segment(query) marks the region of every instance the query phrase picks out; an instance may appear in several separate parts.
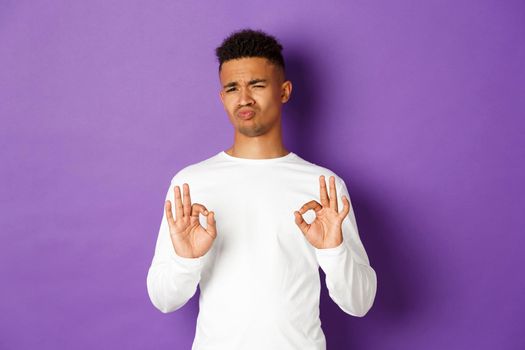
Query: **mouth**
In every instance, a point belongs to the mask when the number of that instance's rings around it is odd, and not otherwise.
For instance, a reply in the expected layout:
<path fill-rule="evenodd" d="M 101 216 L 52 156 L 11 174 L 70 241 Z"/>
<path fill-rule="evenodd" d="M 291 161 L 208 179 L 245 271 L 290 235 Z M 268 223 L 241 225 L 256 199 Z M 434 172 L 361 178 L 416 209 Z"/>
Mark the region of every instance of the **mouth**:
<path fill-rule="evenodd" d="M 247 120 L 253 118 L 255 115 L 255 111 L 248 109 L 244 109 L 246 110 L 241 110 L 237 112 L 237 117 L 243 120 Z"/>

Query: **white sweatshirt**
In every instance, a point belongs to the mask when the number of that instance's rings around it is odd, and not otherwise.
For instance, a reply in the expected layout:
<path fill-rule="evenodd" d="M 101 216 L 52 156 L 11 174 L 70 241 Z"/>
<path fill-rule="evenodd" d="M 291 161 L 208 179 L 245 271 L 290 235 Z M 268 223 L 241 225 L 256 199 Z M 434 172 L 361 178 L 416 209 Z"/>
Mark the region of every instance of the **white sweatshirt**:
<path fill-rule="evenodd" d="M 147 290 L 153 305 L 164 313 L 172 312 L 182 307 L 195 293 L 198 284 L 200 289 L 199 310 L 192 350 L 281 349 L 326 350 L 326 343 L 319 316 L 320 282 L 319 266 L 323 269 L 330 298 L 345 312 L 354 316 L 364 316 L 371 307 L 375 298 L 377 281 L 375 271 L 370 267 L 368 257 L 360 240 L 352 205 L 349 213 L 342 223 L 343 243 L 335 248 L 318 249 L 311 245 L 295 223 L 294 211 L 300 209 L 303 204 L 314 199 L 320 202 L 319 176 L 324 174 L 328 186 L 329 175 L 335 176 L 339 212 L 343 207 L 341 194 L 350 198 L 344 181 L 331 170 L 306 161 L 293 152 L 281 157 L 265 159 L 251 159 L 234 157 L 222 151 L 214 156 L 183 168 L 173 178 L 166 195 L 174 207 L 174 186 L 189 183 L 191 203 L 199 203 L 215 213 L 217 236 L 210 250 L 203 256 L 196 258 L 185 258 L 177 255 L 171 243 L 167 221 L 164 212 L 162 219 L 152 262 L 147 275 Z M 316 217 L 312 209 L 302 215 L 309 224 Z M 200 216 L 201 225 L 206 228 L 206 216 Z"/>

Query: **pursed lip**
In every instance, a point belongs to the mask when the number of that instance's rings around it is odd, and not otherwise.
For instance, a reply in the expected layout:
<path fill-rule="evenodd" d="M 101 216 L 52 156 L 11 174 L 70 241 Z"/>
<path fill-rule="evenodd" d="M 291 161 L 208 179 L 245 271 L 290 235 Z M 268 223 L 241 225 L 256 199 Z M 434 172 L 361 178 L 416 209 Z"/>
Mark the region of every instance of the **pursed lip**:
<path fill-rule="evenodd" d="M 242 119 L 246 120 L 251 118 L 255 115 L 255 111 L 253 109 L 247 108 L 243 108 L 237 111 L 237 116 Z"/>

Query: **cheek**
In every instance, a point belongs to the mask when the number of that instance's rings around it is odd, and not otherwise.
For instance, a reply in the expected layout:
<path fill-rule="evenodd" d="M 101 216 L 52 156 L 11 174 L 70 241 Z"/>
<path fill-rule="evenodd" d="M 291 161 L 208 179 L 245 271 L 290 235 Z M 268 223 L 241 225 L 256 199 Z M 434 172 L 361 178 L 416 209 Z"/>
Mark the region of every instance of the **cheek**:
<path fill-rule="evenodd" d="M 233 113 L 233 112 L 235 108 L 235 104 L 232 99 L 228 96 L 227 96 L 223 99 L 222 103 L 225 110 L 229 113 Z"/>
<path fill-rule="evenodd" d="M 262 107 L 263 108 L 268 111 L 273 111 L 278 110 L 280 102 L 280 98 L 279 94 L 273 93 L 272 91 L 272 93 L 265 96 L 264 103 Z"/>
<path fill-rule="evenodd" d="M 267 91 L 263 92 L 260 92 L 262 93 L 256 95 L 255 98 L 261 109 L 271 109 L 275 108 L 276 102 L 278 101 L 279 97 L 274 91 Z"/>

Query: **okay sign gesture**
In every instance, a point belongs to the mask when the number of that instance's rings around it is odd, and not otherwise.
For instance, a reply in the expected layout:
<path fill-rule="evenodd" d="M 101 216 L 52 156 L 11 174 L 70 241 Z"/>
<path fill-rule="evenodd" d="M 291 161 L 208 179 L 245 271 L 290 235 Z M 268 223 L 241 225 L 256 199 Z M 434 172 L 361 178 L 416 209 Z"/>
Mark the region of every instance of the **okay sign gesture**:
<path fill-rule="evenodd" d="M 334 248 L 338 246 L 343 242 L 342 227 L 342 222 L 348 214 L 350 209 L 350 204 L 348 198 L 344 195 L 342 196 L 343 206 L 343 210 L 339 214 L 336 189 L 334 176 L 330 176 L 329 180 L 330 192 L 328 196 L 325 178 L 322 174 L 319 178 L 321 204 L 315 200 L 308 202 L 301 207 L 299 211 L 294 212 L 295 218 L 295 222 L 306 238 L 317 249 Z M 311 209 L 315 210 L 316 219 L 310 224 L 305 221 L 302 214 Z"/>
<path fill-rule="evenodd" d="M 188 183 L 183 183 L 183 195 L 184 203 L 182 200 L 179 186 L 174 186 L 175 200 L 175 205 L 176 219 L 173 218 L 171 201 L 166 200 L 165 205 L 165 211 L 173 246 L 177 255 L 187 258 L 196 258 L 202 256 L 209 251 L 216 237 L 217 233 L 215 215 L 213 211 L 208 211 L 204 205 L 197 203 L 191 203 L 190 189 Z M 200 224 L 199 215 L 201 214 L 207 217 L 207 227 L 205 228 Z"/>

